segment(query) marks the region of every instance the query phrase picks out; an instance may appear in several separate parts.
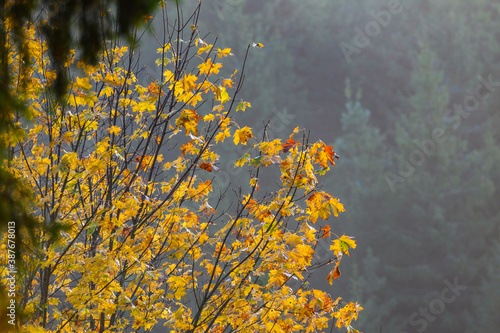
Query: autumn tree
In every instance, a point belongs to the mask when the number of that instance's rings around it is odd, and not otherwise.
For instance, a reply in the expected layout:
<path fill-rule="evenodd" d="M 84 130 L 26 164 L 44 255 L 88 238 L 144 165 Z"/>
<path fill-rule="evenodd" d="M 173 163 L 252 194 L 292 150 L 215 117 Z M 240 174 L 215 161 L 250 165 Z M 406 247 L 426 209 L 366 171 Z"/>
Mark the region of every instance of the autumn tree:
<path fill-rule="evenodd" d="M 63 65 L 72 82 L 64 100 L 57 99 L 50 88 L 57 76 L 47 52 L 47 42 L 38 34 L 36 24 L 23 27 L 32 59 L 23 73 L 17 71 L 23 60 L 14 42 L 8 40 L 11 74 L 16 80 L 20 74 L 29 84 L 15 87 L 33 122 L 26 122 L 26 115 L 14 114 L 12 120 L 19 135 L 1 137 L 11 153 L 2 163 L 16 178 L 28 184 L 36 200 L 30 212 L 36 223 L 35 233 L 39 248 L 24 244 L 29 251 L 22 251 L 25 268 L 17 277 L 16 303 L 18 314 L 15 325 L 27 331 L 83 332 L 88 331 L 149 331 L 156 325 L 165 325 L 173 332 L 302 332 L 323 331 L 331 319 L 336 327 L 356 332 L 351 325 L 362 308 L 358 305 L 309 286 L 306 279 L 316 267 L 327 264 L 333 267 L 326 278 L 331 285 L 340 275 L 339 262 L 356 244 L 352 238 L 331 233 L 330 226 L 316 227 L 318 220 L 327 220 L 345 210 L 339 200 L 321 189 L 318 177 L 328 173 L 338 157 L 332 147 L 322 142 L 309 142 L 307 132 L 296 129 L 285 139 L 270 138 L 265 130 L 257 136 L 249 126 L 239 126 L 234 119 L 236 113 L 248 110 L 251 104 L 238 98 L 244 80 L 243 69 L 223 77 L 220 71 L 224 58 L 231 56 L 231 49 L 206 42 L 197 25 L 201 4 L 189 16 L 183 16 L 180 8 L 162 4 L 163 32 L 157 35 L 157 77 L 143 77 L 138 45 L 126 46 L 116 38 L 105 42 L 97 64 L 89 65 L 81 61 L 77 52 Z M 213 186 L 223 157 L 215 151 L 222 145 L 242 145 L 248 148 L 245 154 L 234 162 L 234 167 L 248 169 L 248 185 L 233 189 Z M 328 239 L 330 256 L 315 257 L 316 246 Z M 259 192 L 260 181 L 268 176 L 275 177 L 274 188 Z M 257 42 L 248 47 L 243 63 L 250 52 L 264 46 Z M 48 232 L 54 224 L 63 227 L 55 233 Z M 5 27 L 10 30 L 14 23 L 6 19 Z M 2 283 L 6 284 L 7 274 L 2 274 Z M 7 243 L 2 239 L 2 253 Z"/>
<path fill-rule="evenodd" d="M 133 27 L 144 23 L 158 5 L 158 1 L 154 0 L 103 1 L 99 0 L 29 0 L 21 1 L 0 1 L 0 136 L 17 137 L 21 134 L 14 120 L 22 115 L 26 120 L 31 121 L 31 115 L 24 102 L 25 97 L 22 93 L 31 84 L 30 67 L 33 57 L 37 57 L 36 50 L 30 46 L 31 40 L 29 27 L 33 28 L 36 20 L 37 33 L 47 41 L 44 51 L 51 59 L 50 66 L 56 73 L 56 78 L 51 81 L 52 90 L 62 103 L 69 83 L 67 72 L 64 65 L 73 52 L 72 48 L 79 47 L 82 61 L 89 63 L 95 63 L 105 40 L 117 36 L 127 36 L 130 41 L 134 41 Z M 17 240 L 22 243 L 25 229 L 32 237 L 35 223 L 28 210 L 33 198 L 24 184 L 0 163 L 0 231 L 7 232 L 9 223 L 16 222 L 15 235 Z M 9 152 L 2 139 L 0 142 L 0 161 L 8 157 Z M 0 307 L 4 309 L 6 294 L 0 287 Z M 14 248 L 17 260 L 22 257 L 20 253 L 21 247 Z M 57 233 L 57 226 L 54 224 L 49 232 Z M 13 51 L 20 61 L 12 62 Z M 118 29 L 110 29 L 106 27 L 113 27 Z"/>
<path fill-rule="evenodd" d="M 29 0 L 25 1 L 1 1 L 0 6 L 0 20 L 3 26 L 0 30 L 0 134 L 11 136 L 17 135 L 16 128 L 12 122 L 12 115 L 23 113 L 29 119 L 31 114 L 26 110 L 22 97 L 14 87 L 21 87 L 21 91 L 30 84 L 28 72 L 30 63 L 36 54 L 32 54 L 33 48 L 29 47 L 30 39 L 25 28 L 37 21 L 36 30 L 47 42 L 45 49 L 51 60 L 51 67 L 56 73 L 55 79 L 51 81 L 51 87 L 57 98 L 61 98 L 65 93 L 69 83 L 65 65 L 76 46 L 80 50 L 81 60 L 86 63 L 95 63 L 104 41 L 115 36 L 127 36 L 130 41 L 134 41 L 133 28 L 148 21 L 159 2 L 155 0 L 130 0 L 125 2 L 113 0 L 105 2 L 98 0 L 65 0 L 61 1 L 47 0 Z M 8 221 L 17 221 L 17 226 L 30 228 L 33 222 L 26 216 L 24 207 L 29 205 L 29 197 L 22 185 L 0 165 L 0 227 L 5 228 Z M 11 51 L 15 49 L 21 61 L 16 66 L 18 73 L 17 77 L 12 75 Z M 3 159 L 7 149 L 0 144 L 0 155 Z M 11 26 L 7 29 L 3 23 L 9 21 Z"/>

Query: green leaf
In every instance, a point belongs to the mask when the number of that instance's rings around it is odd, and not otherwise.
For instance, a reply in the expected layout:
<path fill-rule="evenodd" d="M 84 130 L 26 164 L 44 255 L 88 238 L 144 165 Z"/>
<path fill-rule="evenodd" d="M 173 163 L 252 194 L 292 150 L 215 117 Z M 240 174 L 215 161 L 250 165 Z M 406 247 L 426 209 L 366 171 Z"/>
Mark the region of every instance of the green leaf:
<path fill-rule="evenodd" d="M 93 234 L 97 226 L 97 222 L 96 224 L 95 222 L 91 224 L 87 230 L 87 236 L 89 236 Z"/>
<path fill-rule="evenodd" d="M 251 160 L 250 161 L 250 165 L 252 165 L 256 167 L 256 168 L 260 167 L 261 163 L 262 155 L 257 157 L 256 157 Z"/>

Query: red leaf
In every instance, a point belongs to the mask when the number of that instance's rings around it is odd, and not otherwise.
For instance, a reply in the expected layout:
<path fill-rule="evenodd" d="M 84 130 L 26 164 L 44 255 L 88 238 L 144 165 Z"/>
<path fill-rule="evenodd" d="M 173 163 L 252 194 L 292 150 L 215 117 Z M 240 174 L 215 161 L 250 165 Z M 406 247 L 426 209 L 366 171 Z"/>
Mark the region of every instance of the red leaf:
<path fill-rule="evenodd" d="M 339 269 L 339 267 L 340 261 L 337 261 L 335 265 L 335 268 L 330 272 L 333 276 L 333 279 L 336 279 L 340 277 L 341 273 Z"/>
<path fill-rule="evenodd" d="M 339 262 L 338 261 L 334 269 L 328 274 L 327 279 L 330 285 L 332 285 L 333 280 L 334 280 L 340 277 L 341 274 L 339 269 L 338 266 Z"/>
<path fill-rule="evenodd" d="M 153 82 L 151 82 L 148 86 L 148 91 L 151 95 L 156 96 L 162 95 L 163 92 L 160 90 L 160 86 L 157 84 L 157 80 Z"/>
<path fill-rule="evenodd" d="M 282 145 L 283 151 L 283 153 L 287 153 L 289 150 L 298 145 L 300 145 L 301 144 L 297 142 L 291 137 Z"/>
<path fill-rule="evenodd" d="M 198 166 L 203 169 L 209 172 L 212 172 L 213 168 L 213 167 L 210 163 L 204 162 L 198 165 Z"/>
<path fill-rule="evenodd" d="M 339 269 L 337 265 L 334 270 L 333 278 L 335 279 L 339 278 L 341 274 Z"/>

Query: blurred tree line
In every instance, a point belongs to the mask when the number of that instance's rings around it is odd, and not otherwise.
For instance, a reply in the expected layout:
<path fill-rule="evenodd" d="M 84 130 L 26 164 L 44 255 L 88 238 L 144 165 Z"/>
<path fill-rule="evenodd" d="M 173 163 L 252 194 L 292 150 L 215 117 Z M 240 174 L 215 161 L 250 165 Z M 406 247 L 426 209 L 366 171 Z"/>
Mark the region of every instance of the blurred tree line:
<path fill-rule="evenodd" d="M 500 3 L 483 0 L 396 1 L 368 0 L 357 1 L 295 0 L 213 0 L 204 2 L 204 13 L 201 18 L 202 30 L 211 32 L 221 46 L 231 46 L 238 60 L 249 43 L 261 41 L 266 47 L 250 56 L 245 78 L 244 99 L 252 101 L 253 111 L 244 115 L 253 117 L 255 127 L 284 109 L 294 117 L 294 122 L 311 129 L 312 138 L 329 138 L 341 157 L 329 184 L 346 206 L 347 212 L 342 216 L 341 231 L 357 236 L 359 247 L 352 256 L 352 264 L 343 267 L 353 279 L 342 281 L 345 297 L 354 297 L 365 306 L 357 326 L 366 332 L 386 332 L 463 331 L 472 332 L 493 331 L 499 327 L 500 219 L 500 131 L 500 29 Z M 319 278 L 314 283 L 327 283 Z M 352 47 L 346 51 L 341 45 Z"/>

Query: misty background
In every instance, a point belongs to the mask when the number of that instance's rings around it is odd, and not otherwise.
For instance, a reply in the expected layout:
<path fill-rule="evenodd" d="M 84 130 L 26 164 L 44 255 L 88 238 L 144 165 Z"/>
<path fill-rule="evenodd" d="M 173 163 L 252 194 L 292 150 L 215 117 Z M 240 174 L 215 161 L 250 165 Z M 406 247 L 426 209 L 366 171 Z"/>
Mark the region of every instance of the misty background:
<path fill-rule="evenodd" d="M 353 326 L 364 332 L 494 332 L 500 327 L 500 124 L 500 2 L 488 0 L 400 0 L 204 0 L 198 31 L 206 33 L 205 40 L 220 48 L 231 47 L 234 55 L 225 64 L 226 75 L 241 69 L 247 45 L 262 42 L 265 48 L 250 50 L 241 98 L 252 103 L 252 109 L 236 115 L 239 125 L 252 127 L 256 136 L 268 123 L 271 136 L 287 139 L 296 126 L 310 130 L 311 141 L 320 139 L 332 146 L 340 158 L 332 172 L 320 179 L 325 190 L 340 199 L 347 211 L 339 217 L 317 223 L 329 224 L 335 234 L 355 236 L 358 246 L 340 266 L 342 275 L 331 287 L 326 280 L 329 267 L 311 272 L 310 285 L 350 301 L 357 301 L 365 308 Z M 247 182 L 245 169 L 233 170 L 234 161 L 244 153 L 245 147 L 233 147 L 224 156 L 216 182 L 222 188 Z M 150 64 L 147 70 L 154 71 L 158 44 L 151 33 L 141 40 L 142 59 Z M 182 7 L 187 14 L 199 2 L 185 0 Z M 153 20 L 154 30 L 161 30 L 161 16 Z M 316 250 L 321 257 L 325 242 Z"/>

